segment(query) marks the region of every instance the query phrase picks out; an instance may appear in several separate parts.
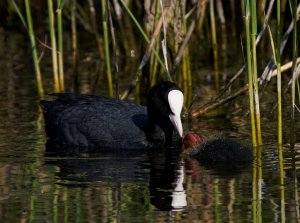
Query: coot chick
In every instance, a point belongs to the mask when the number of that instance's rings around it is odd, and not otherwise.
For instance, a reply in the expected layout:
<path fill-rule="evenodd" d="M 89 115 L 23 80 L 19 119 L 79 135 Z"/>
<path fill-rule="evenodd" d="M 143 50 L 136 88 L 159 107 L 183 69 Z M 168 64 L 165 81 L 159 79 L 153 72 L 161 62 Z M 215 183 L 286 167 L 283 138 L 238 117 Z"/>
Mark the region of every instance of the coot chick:
<path fill-rule="evenodd" d="M 152 87 L 148 94 L 146 107 L 129 102 L 101 96 L 97 96 L 69 93 L 55 93 L 50 95 L 57 97 L 53 101 L 41 100 L 41 106 L 44 114 L 45 124 L 45 130 L 48 137 L 47 147 L 58 148 L 81 153 L 100 152 L 106 150 L 133 150 L 169 147 L 173 147 L 182 140 L 183 130 L 180 116 L 183 104 L 183 93 L 175 84 L 167 81 L 163 81 Z"/>
<path fill-rule="evenodd" d="M 204 142 L 203 138 L 199 135 L 194 133 L 189 133 L 183 138 L 183 142 L 184 152 L 190 157 L 194 158 L 198 160 L 202 163 L 245 163 L 250 163 L 253 159 L 253 151 L 249 148 L 232 139 L 227 139 L 221 138 L 210 140 Z"/>

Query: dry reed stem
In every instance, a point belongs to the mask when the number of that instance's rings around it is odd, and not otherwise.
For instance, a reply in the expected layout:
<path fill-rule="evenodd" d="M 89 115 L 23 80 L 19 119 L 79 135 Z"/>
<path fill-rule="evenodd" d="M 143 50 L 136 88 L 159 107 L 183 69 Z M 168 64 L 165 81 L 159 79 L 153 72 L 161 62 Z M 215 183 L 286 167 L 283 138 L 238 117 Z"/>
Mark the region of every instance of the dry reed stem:
<path fill-rule="evenodd" d="M 188 42 L 189 41 L 194 30 L 196 26 L 196 24 L 200 16 L 201 12 L 200 3 L 201 5 L 200 1 L 198 1 L 197 8 L 196 12 L 197 12 L 195 19 L 192 21 L 189 27 L 185 37 L 181 45 L 173 64 L 172 73 L 174 73 L 176 69 L 182 58 L 184 51 L 187 46 Z"/>
<path fill-rule="evenodd" d="M 75 92 L 79 91 L 78 90 L 78 69 L 77 71 L 78 65 L 78 43 L 77 34 L 76 15 L 76 9 L 77 7 L 76 0 L 72 0 L 71 13 L 71 29 L 72 47 L 72 62 L 73 80 L 73 87 Z"/>
<path fill-rule="evenodd" d="M 243 85 L 240 89 L 229 95 L 224 97 L 223 95 L 219 95 L 212 99 L 207 103 L 198 107 L 193 109 L 191 112 L 191 116 L 195 118 L 199 117 L 204 114 L 213 110 L 223 105 L 224 104 L 229 102 L 241 95 L 247 92 L 249 87 L 248 84 Z M 292 61 L 281 66 L 283 72 L 289 69 L 291 69 L 292 65 Z M 272 74 L 272 77 L 278 76 L 277 75 L 276 69 L 275 69 Z M 297 63 L 300 63 L 300 56 L 297 60 Z M 271 109 L 274 110 L 274 109 L 275 108 Z M 259 83 L 259 78 L 258 81 Z"/>
<path fill-rule="evenodd" d="M 260 84 L 262 84 L 269 81 L 271 78 L 272 71 L 275 65 L 273 57 L 269 60 L 268 64 L 265 69 L 262 75 L 261 76 L 260 80 Z M 287 30 L 283 36 L 281 40 L 280 49 L 280 53 L 281 55 L 286 45 L 288 39 L 294 27 L 294 23 L 292 20 Z M 300 4 L 299 2 L 297 9 L 297 21 L 299 20 L 300 14 Z"/>
<path fill-rule="evenodd" d="M 249 88 L 248 84 L 246 84 L 238 90 L 232 94 L 216 101 L 213 100 L 206 104 L 195 109 L 191 112 L 191 116 L 194 118 L 198 117 L 219 107 L 231 101 L 241 95 L 247 92 Z"/>
<path fill-rule="evenodd" d="M 281 67 L 281 72 L 283 72 L 287 70 L 292 68 L 293 61 L 291 61 L 287 63 L 282 66 Z M 272 72 L 271 77 L 273 77 L 277 76 L 277 71 L 278 73 L 277 69 L 274 69 Z M 300 63 L 300 57 L 298 57 L 296 61 L 296 64 Z"/>
<path fill-rule="evenodd" d="M 117 46 L 116 38 L 115 33 L 112 17 L 111 9 L 111 5 L 109 1 L 107 0 L 108 18 L 110 30 L 111 35 L 112 47 L 113 51 L 112 56 L 112 60 L 115 70 L 115 81 L 117 87 L 118 85 L 118 74 L 119 70 L 118 63 Z M 116 86 L 116 94 L 115 94 L 118 99 L 118 89 Z"/>
<path fill-rule="evenodd" d="M 151 38 L 150 42 L 144 55 L 136 73 L 136 77 L 132 82 L 130 86 L 120 95 L 120 99 L 124 100 L 124 99 L 128 97 L 128 96 L 132 91 L 135 86 L 140 79 L 142 75 L 142 69 L 146 64 L 149 58 L 150 58 L 151 52 L 155 45 L 155 42 L 160 31 L 162 26 L 163 20 L 162 18 L 168 13 L 168 8 L 164 8 L 164 10 L 156 26 Z"/>

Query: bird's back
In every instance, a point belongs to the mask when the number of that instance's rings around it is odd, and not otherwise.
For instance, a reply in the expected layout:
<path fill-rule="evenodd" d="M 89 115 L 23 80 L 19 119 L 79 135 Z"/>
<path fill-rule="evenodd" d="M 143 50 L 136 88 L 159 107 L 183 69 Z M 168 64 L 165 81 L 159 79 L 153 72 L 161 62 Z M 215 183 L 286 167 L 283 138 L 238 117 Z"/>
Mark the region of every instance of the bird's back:
<path fill-rule="evenodd" d="M 203 144 L 198 155 L 198 159 L 205 162 L 248 162 L 253 160 L 253 154 L 251 149 L 234 140 L 230 139 L 226 139 L 220 138 L 219 139 L 215 139 L 211 140 L 208 141 Z"/>
<path fill-rule="evenodd" d="M 145 134 L 148 120 L 146 108 L 133 103 L 114 99 L 100 96 L 83 95 L 70 93 L 61 93 L 52 95 L 57 97 L 55 101 L 41 101 L 41 106 L 44 113 L 46 129 L 46 133 L 54 146 L 63 148 L 74 147 L 89 151 L 103 149 L 141 149 L 148 146 Z"/>

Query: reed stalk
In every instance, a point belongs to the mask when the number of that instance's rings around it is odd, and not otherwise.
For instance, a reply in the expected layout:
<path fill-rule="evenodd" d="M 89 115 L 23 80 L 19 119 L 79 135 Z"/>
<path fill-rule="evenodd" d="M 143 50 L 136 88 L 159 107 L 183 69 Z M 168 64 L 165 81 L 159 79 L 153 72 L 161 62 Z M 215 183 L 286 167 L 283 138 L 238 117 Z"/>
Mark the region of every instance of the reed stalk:
<path fill-rule="evenodd" d="M 255 112 L 256 129 L 258 146 L 262 145 L 261 129 L 260 114 L 259 93 L 258 85 L 257 68 L 257 61 L 256 46 L 257 26 L 257 19 L 256 6 L 256 2 L 255 0 L 251 0 L 250 8 L 251 16 L 251 36 L 252 56 L 252 65 L 253 71 L 252 69 L 253 74 L 254 92 Z"/>
<path fill-rule="evenodd" d="M 190 62 L 189 49 L 190 48 L 186 47 L 183 54 L 182 63 L 183 81 L 184 97 L 185 95 L 184 101 L 185 107 L 188 107 L 190 105 L 192 94 L 192 79 Z M 187 32 L 187 26 L 186 19 L 183 15 L 183 22 L 182 20 L 183 26 L 182 24 L 183 30 L 183 32 L 186 36 Z M 182 13 L 184 16 L 184 12 L 186 11 L 185 5 L 187 4 L 184 4 L 182 8 Z M 200 10 L 197 6 L 196 10 Z"/>
<path fill-rule="evenodd" d="M 164 6 L 162 0 L 160 0 L 160 4 L 161 10 L 162 19 L 163 23 L 162 22 L 163 30 L 163 40 L 161 42 L 162 46 L 162 50 L 163 54 L 165 67 L 168 79 L 170 81 L 173 79 L 171 78 L 168 66 L 167 53 L 167 34 L 166 23 L 165 14 L 168 14 L 163 12 L 166 10 L 167 11 L 168 6 Z"/>
<path fill-rule="evenodd" d="M 58 59 L 59 71 L 59 75 L 60 91 L 64 91 L 65 90 L 64 75 L 64 69 L 63 50 L 63 30 L 62 15 L 63 3 L 61 0 L 57 0 L 57 11 L 56 9 L 57 17 L 57 26 L 58 44 Z"/>
<path fill-rule="evenodd" d="M 157 74 L 156 76 L 157 70 L 157 60 L 153 53 L 152 53 L 150 57 L 149 77 L 150 83 L 150 87 L 152 87 L 156 82 Z M 157 23 L 159 19 L 159 6 L 158 1 L 155 1 L 155 13 L 154 20 L 153 24 L 157 24 Z M 159 46 L 158 42 L 160 42 L 160 39 L 158 35 L 158 40 L 155 44 L 154 48 L 157 52 L 159 50 Z M 153 30 L 156 27 L 152 27 Z"/>
<path fill-rule="evenodd" d="M 77 68 L 78 64 L 78 46 L 77 33 L 76 14 L 76 0 L 72 0 L 71 11 L 71 24 L 72 42 L 72 62 L 73 80 L 73 88 L 76 93 L 78 90 L 78 72 Z"/>
<path fill-rule="evenodd" d="M 188 47 L 184 49 L 182 60 L 182 87 L 184 95 L 184 101 L 185 103 L 187 102 L 188 80 L 188 62 L 189 58 L 188 53 Z M 186 20 L 184 16 L 186 10 L 185 5 L 185 1 L 183 1 L 181 5 L 182 24 L 182 30 L 184 35 L 186 35 L 187 31 L 187 27 Z"/>
<path fill-rule="evenodd" d="M 278 144 L 281 145 L 282 145 L 282 105 L 281 80 L 281 54 L 280 50 L 281 34 L 281 1 L 279 0 L 277 0 L 277 8 L 276 12 L 277 16 L 276 31 L 276 55 L 277 75 L 277 92 L 278 112 Z"/>
<path fill-rule="evenodd" d="M 149 75 L 150 83 L 151 88 L 154 84 L 155 85 L 157 77 L 158 62 L 156 56 L 155 58 L 154 54 L 151 54 L 150 61 L 150 77 Z M 155 42 L 155 48 L 157 52 L 159 50 L 159 46 L 158 41 L 156 44 Z"/>
<path fill-rule="evenodd" d="M 58 73 L 58 67 L 57 50 L 57 46 L 55 34 L 54 19 L 53 4 L 52 0 L 47 0 L 48 6 L 49 25 L 50 31 L 51 46 L 52 58 L 53 75 L 54 83 L 54 92 L 59 92 L 60 90 L 59 78 Z"/>
<path fill-rule="evenodd" d="M 150 60 L 150 70 L 149 75 L 150 83 L 150 87 L 154 86 L 156 82 L 157 76 L 158 62 L 157 57 L 155 57 L 154 53 L 151 53 Z M 157 24 L 160 18 L 159 17 L 159 6 L 158 1 L 154 1 L 156 2 L 156 6 L 155 9 L 156 9 L 155 13 L 154 22 L 153 24 Z M 154 47 L 155 51 L 159 52 L 159 46 L 160 38 L 158 35 L 157 40 L 157 42 L 156 42 Z M 155 27 L 152 28 L 155 29 Z"/>
<path fill-rule="evenodd" d="M 297 9 L 297 0 L 291 0 L 290 3 L 291 12 L 293 20 L 294 25 L 293 34 L 293 41 L 292 58 L 293 60 L 291 72 L 292 72 L 291 94 L 291 114 L 290 143 L 292 145 L 294 145 L 296 140 L 295 139 L 295 124 L 294 126 L 295 120 L 295 94 L 296 76 L 297 56 Z"/>
<path fill-rule="evenodd" d="M 104 37 L 104 47 L 105 55 L 106 71 L 107 75 L 108 87 L 109 96 L 113 96 L 113 88 L 112 77 L 111 68 L 110 55 L 109 46 L 108 31 L 107 24 L 108 16 L 107 9 L 106 0 L 101 0 L 102 14 L 103 35 Z"/>
<path fill-rule="evenodd" d="M 217 91 L 219 91 L 220 87 L 219 69 L 218 66 L 218 48 L 216 34 L 215 14 L 214 9 L 214 0 L 210 0 L 210 17 L 211 25 L 212 43 L 213 48 L 214 64 L 214 72 L 215 86 Z"/>
<path fill-rule="evenodd" d="M 41 74 L 38 57 L 37 51 L 35 38 L 32 20 L 30 5 L 30 0 L 25 0 L 25 5 L 27 21 L 28 31 L 29 36 L 32 50 L 32 54 L 33 58 L 35 72 L 37 84 L 38 93 L 39 97 L 42 97 L 44 95 L 44 91 L 43 86 Z"/>
<path fill-rule="evenodd" d="M 207 2 L 206 0 L 203 0 L 201 1 L 197 4 L 201 7 L 198 7 L 199 12 L 200 10 L 200 15 L 199 20 L 197 25 L 197 29 L 198 31 L 202 30 L 202 29 L 204 22 L 206 12 Z"/>
<path fill-rule="evenodd" d="M 143 37 L 147 43 L 148 45 L 150 42 L 150 41 L 148 37 L 139 23 L 133 14 L 128 7 L 124 1 L 125 0 L 120 0 L 121 3 L 125 10 L 133 21 L 134 23 L 137 27 Z M 157 51 L 153 49 L 153 52 L 157 59 L 160 64 L 164 70 L 166 70 L 165 66 Z"/>
<path fill-rule="evenodd" d="M 250 0 L 247 0 L 245 3 L 246 8 L 245 13 L 245 20 L 246 40 L 246 55 L 247 71 L 248 77 L 249 93 L 250 111 L 251 125 L 252 139 L 252 143 L 255 148 L 258 144 L 256 131 L 255 116 L 254 98 L 253 79 L 251 55 L 251 46 L 250 27 Z"/>

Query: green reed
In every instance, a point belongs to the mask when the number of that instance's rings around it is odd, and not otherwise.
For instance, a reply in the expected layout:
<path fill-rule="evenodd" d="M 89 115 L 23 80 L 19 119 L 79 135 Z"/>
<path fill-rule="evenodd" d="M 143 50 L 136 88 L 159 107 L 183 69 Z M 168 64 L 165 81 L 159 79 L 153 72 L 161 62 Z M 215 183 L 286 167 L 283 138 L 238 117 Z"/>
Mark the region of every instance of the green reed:
<path fill-rule="evenodd" d="M 42 97 L 44 93 L 41 75 L 38 58 L 36 45 L 35 38 L 32 21 L 30 6 L 30 1 L 28 0 L 25 1 L 26 13 L 27 17 L 28 31 L 30 39 L 32 50 L 33 57 L 35 70 L 36 74 L 37 83 L 39 96 Z"/>
<path fill-rule="evenodd" d="M 111 97 L 113 94 L 113 86 L 111 68 L 111 64 L 109 46 L 108 31 L 107 24 L 108 16 L 107 9 L 106 0 L 101 0 L 102 16 L 102 23 L 103 29 L 104 43 L 105 59 L 107 76 L 108 84 L 108 92 Z"/>
<path fill-rule="evenodd" d="M 158 60 L 153 53 L 152 53 L 150 57 L 150 65 L 149 72 L 150 86 L 152 86 L 156 83 L 157 77 L 158 64 Z M 156 13 L 155 11 L 154 24 L 156 24 L 159 20 L 159 6 L 158 1 L 155 1 L 156 6 L 155 7 Z M 159 46 L 160 38 L 159 36 L 156 42 L 154 47 L 155 51 L 159 52 Z"/>
<path fill-rule="evenodd" d="M 277 0 L 277 4 L 276 13 L 277 17 L 276 28 L 276 55 L 277 75 L 277 95 L 278 111 L 278 115 L 277 113 L 278 119 L 278 144 L 281 145 L 282 145 L 282 104 L 281 77 L 281 54 L 280 50 L 281 36 L 281 1 L 279 0 Z"/>
<path fill-rule="evenodd" d="M 121 3 L 125 10 L 128 14 L 136 26 L 146 42 L 149 44 L 150 42 L 150 40 L 147 35 L 144 31 L 143 29 L 136 18 L 133 14 L 129 8 L 123 0 L 120 0 Z M 153 52 L 157 59 L 160 64 L 164 69 L 165 71 L 165 66 L 162 59 L 160 57 L 158 53 L 154 48 L 153 51 Z"/>
<path fill-rule="evenodd" d="M 57 50 L 55 28 L 54 23 L 54 19 L 53 4 L 52 0 L 47 0 L 48 6 L 49 25 L 50 33 L 51 44 L 52 60 L 53 73 L 54 87 L 54 92 L 59 92 L 60 90 L 59 78 L 58 71 L 58 67 Z"/>
<path fill-rule="evenodd" d="M 192 94 L 191 96 L 192 80 L 191 67 L 190 62 L 190 58 L 189 51 L 188 47 L 186 47 L 183 54 L 182 59 L 182 83 L 184 95 L 184 101 L 185 107 L 188 107 L 190 105 Z M 186 4 L 182 4 L 182 9 L 181 7 L 182 15 L 182 28 L 184 35 L 187 35 L 187 23 L 186 19 L 184 15 L 186 10 Z"/>
<path fill-rule="evenodd" d="M 295 92 L 296 78 L 296 74 L 297 48 L 298 43 L 297 38 L 297 0 L 291 0 L 289 2 L 294 25 L 293 34 L 292 47 L 293 45 L 292 52 L 292 58 L 293 62 L 291 71 L 292 73 L 292 77 L 291 96 L 291 110 L 292 108 L 291 114 L 291 118 L 290 141 L 291 145 L 294 145 L 295 141 L 295 125 L 294 127 L 295 120 Z"/>
<path fill-rule="evenodd" d="M 32 51 L 33 60 L 34 64 L 34 68 L 36 77 L 38 91 L 39 97 L 42 97 L 44 94 L 43 84 L 42 81 L 42 77 L 40 69 L 38 56 L 36 44 L 34 31 L 30 6 L 30 0 L 25 0 L 25 5 L 27 21 L 28 32 L 30 40 Z M 22 21 L 26 28 L 26 24 L 24 19 L 18 7 L 13 0 L 13 3 Z"/>
<path fill-rule="evenodd" d="M 262 145 L 261 129 L 260 114 L 259 94 L 257 68 L 257 61 L 256 46 L 257 26 L 256 0 L 251 0 L 250 5 L 250 10 L 251 16 L 250 14 L 251 24 L 251 42 L 252 52 L 251 50 L 252 58 L 252 63 L 253 71 L 252 69 L 253 75 L 254 98 L 255 106 L 255 116 L 256 126 L 257 142 L 259 146 Z"/>
<path fill-rule="evenodd" d="M 56 9 L 57 17 L 57 27 L 58 45 L 58 61 L 59 75 L 60 91 L 64 91 L 65 87 L 64 80 L 64 69 L 63 50 L 63 29 L 62 16 L 62 12 L 64 1 L 58 0 L 57 1 L 57 11 Z"/>
<path fill-rule="evenodd" d="M 251 14 L 250 7 L 250 0 L 247 0 L 245 4 L 246 9 L 245 10 L 245 21 L 246 41 L 246 59 L 247 69 L 248 79 L 249 91 L 250 111 L 251 125 L 252 139 L 252 143 L 255 148 L 258 144 L 257 139 L 255 119 L 255 113 L 254 98 L 253 79 L 252 65 L 251 56 L 251 43 L 250 24 L 250 18 Z"/>
<path fill-rule="evenodd" d="M 220 88 L 220 81 L 218 63 L 218 49 L 216 33 L 216 28 L 215 15 L 214 6 L 214 2 L 215 1 L 211 0 L 209 4 L 210 4 L 210 16 L 211 26 L 212 44 L 213 48 L 214 64 L 214 70 L 215 86 L 217 90 L 218 92 Z"/>
<path fill-rule="evenodd" d="M 78 46 L 77 31 L 76 12 L 76 0 L 72 0 L 71 5 L 71 22 L 72 48 L 72 63 L 73 81 L 73 88 L 76 93 L 78 90 L 78 70 L 77 72 L 78 64 Z"/>

